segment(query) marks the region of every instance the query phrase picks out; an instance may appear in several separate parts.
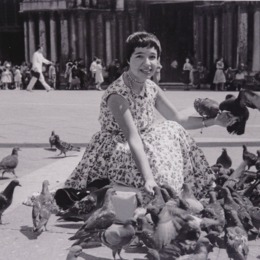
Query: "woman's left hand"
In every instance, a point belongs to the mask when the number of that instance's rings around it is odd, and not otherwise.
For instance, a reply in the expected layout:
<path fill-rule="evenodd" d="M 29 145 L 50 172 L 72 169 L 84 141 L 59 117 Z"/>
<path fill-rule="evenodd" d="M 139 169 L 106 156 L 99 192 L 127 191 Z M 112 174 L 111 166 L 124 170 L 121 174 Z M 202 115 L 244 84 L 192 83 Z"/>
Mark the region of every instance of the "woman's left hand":
<path fill-rule="evenodd" d="M 230 113 L 232 112 L 226 111 L 222 111 L 216 116 L 215 120 L 215 124 L 221 126 L 226 127 L 232 125 L 236 122 L 237 122 L 239 118 L 234 116 L 234 115 Z"/>
<path fill-rule="evenodd" d="M 152 195 L 154 195 L 154 191 L 153 188 L 157 186 L 158 186 L 154 179 L 150 179 L 146 181 L 144 187 L 147 192 Z"/>

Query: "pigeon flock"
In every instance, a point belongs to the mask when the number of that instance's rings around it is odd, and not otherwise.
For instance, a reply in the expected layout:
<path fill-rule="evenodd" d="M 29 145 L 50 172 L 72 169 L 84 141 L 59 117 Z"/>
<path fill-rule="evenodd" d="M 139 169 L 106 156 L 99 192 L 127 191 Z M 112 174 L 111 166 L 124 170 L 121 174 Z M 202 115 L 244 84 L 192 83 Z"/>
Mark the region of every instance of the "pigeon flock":
<path fill-rule="evenodd" d="M 198 198 L 194 195 L 193 187 L 185 182 L 179 195 L 169 185 L 165 184 L 154 188 L 154 195 L 148 204 L 143 203 L 142 192 L 136 192 L 137 207 L 133 215 L 123 222 L 118 223 L 116 210 L 113 202 L 115 197 L 119 196 L 116 187 L 110 183 L 99 187 L 90 187 L 85 191 L 70 197 L 69 203 L 57 206 L 56 201 L 59 196 L 64 196 L 60 193 L 51 194 L 48 188 L 49 180 L 43 180 L 41 193 L 32 202 L 32 232 L 39 234 L 47 229 L 48 222 L 52 214 L 56 214 L 58 221 L 76 221 L 82 222 L 81 227 L 68 239 L 72 242 L 66 260 L 75 260 L 87 249 L 94 246 L 98 247 L 102 245 L 111 249 L 111 258 L 116 259 L 123 259 L 120 252 L 124 249 L 139 250 L 141 247 L 147 259 L 156 260 L 207 260 L 210 252 L 216 247 L 225 249 L 229 258 L 235 260 L 246 260 L 249 254 L 249 241 L 259 239 L 260 224 L 260 150 L 253 152 L 244 144 L 241 148 L 241 163 L 236 169 L 232 168 L 232 160 L 228 153 L 228 149 L 223 147 L 221 154 L 216 158 L 215 164 L 211 166 L 214 176 L 214 182 L 208 190 L 206 197 Z M 208 98 L 199 98 L 194 101 L 194 108 L 203 118 L 214 118 L 222 111 L 229 111 L 238 118 L 233 125 L 227 127 L 227 131 L 231 134 L 242 135 L 245 131 L 247 121 L 249 117 L 249 108 L 260 110 L 260 96 L 248 90 L 241 90 L 237 97 L 229 94 L 220 104 Z M 11 205 L 15 188 L 20 185 L 15 172 L 18 162 L 18 155 L 19 147 L 15 147 L 10 155 L 3 158 L 0 163 L 3 178 L 4 173 L 10 172 L 17 178 L 10 182 L 0 194 L 0 224 L 2 224 L 2 214 Z M 80 148 L 61 140 L 53 130 L 49 139 L 50 149 L 57 148 L 65 157 L 68 151 L 80 151 Z M 59 206 L 59 211 L 53 209 Z"/>

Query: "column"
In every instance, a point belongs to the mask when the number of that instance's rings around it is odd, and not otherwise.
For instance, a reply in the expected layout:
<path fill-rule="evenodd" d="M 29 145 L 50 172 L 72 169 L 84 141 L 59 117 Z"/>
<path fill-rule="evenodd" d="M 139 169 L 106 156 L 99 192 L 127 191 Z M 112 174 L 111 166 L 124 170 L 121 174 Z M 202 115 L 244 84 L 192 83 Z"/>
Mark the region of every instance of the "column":
<path fill-rule="evenodd" d="M 136 31 L 136 14 L 135 16 L 136 12 L 131 12 L 130 15 L 130 19 L 131 31 L 130 29 L 131 33 L 132 33 Z"/>
<path fill-rule="evenodd" d="M 96 26 L 97 42 L 96 41 L 97 47 L 97 56 L 103 60 L 104 58 L 104 32 L 103 21 L 103 17 L 102 13 L 98 13 L 97 16 L 96 22 Z"/>
<path fill-rule="evenodd" d="M 58 60 L 57 55 L 57 30 L 55 16 L 53 12 L 51 13 L 50 14 L 50 45 L 51 61 L 56 62 Z"/>
<path fill-rule="evenodd" d="M 238 54 L 237 65 L 241 63 L 243 63 L 247 64 L 247 50 L 248 44 L 247 46 L 248 27 L 248 21 L 247 4 L 245 3 L 239 3 L 238 10 L 238 41 L 237 52 Z"/>
<path fill-rule="evenodd" d="M 215 61 L 219 56 L 219 18 L 217 14 L 214 14 L 214 38 L 213 42 L 214 46 L 213 53 L 213 60 Z"/>
<path fill-rule="evenodd" d="M 91 13 L 90 16 L 90 41 L 91 49 L 90 47 L 91 51 L 91 58 L 92 60 L 94 56 L 97 56 L 96 41 L 96 15 L 95 13 Z"/>
<path fill-rule="evenodd" d="M 206 46 L 206 67 L 210 68 L 212 64 L 212 55 L 213 57 L 212 48 L 212 18 L 211 14 L 208 14 L 207 17 L 207 28 L 206 26 L 207 32 L 206 37 L 207 41 Z"/>
<path fill-rule="evenodd" d="M 75 17 L 73 13 L 71 13 L 70 16 L 70 51 L 71 59 L 74 60 L 75 60 L 77 56 L 76 49 L 76 24 Z"/>
<path fill-rule="evenodd" d="M 61 58 L 61 64 L 64 64 L 69 58 L 69 42 L 68 25 L 68 20 L 66 14 L 62 12 L 60 16 L 60 26 L 61 44 L 60 56 Z"/>
<path fill-rule="evenodd" d="M 195 7 L 194 9 L 193 18 L 194 16 L 193 23 L 193 31 L 194 47 L 193 45 L 194 50 L 194 54 L 195 64 L 197 64 L 197 63 L 200 58 L 199 41 L 199 16 Z"/>
<path fill-rule="evenodd" d="M 77 30 L 78 28 L 77 38 L 79 54 L 79 58 L 84 59 L 85 55 L 85 43 L 86 39 L 84 38 L 85 36 L 85 29 L 86 31 L 85 24 L 85 14 L 83 12 L 79 11 L 77 17 Z"/>
<path fill-rule="evenodd" d="M 28 36 L 29 36 L 28 27 L 28 22 L 27 18 L 28 17 L 24 18 L 23 29 L 24 27 L 24 49 L 25 53 L 24 57 L 26 62 L 29 62 L 30 61 L 29 50 L 29 43 L 28 39 L 29 41 Z"/>
<path fill-rule="evenodd" d="M 255 8 L 254 13 L 254 26 L 253 43 L 253 58 L 252 71 L 260 71 L 260 25 L 260 7 L 258 4 Z"/>
<path fill-rule="evenodd" d="M 204 40 L 204 34 L 205 36 L 204 30 L 205 32 L 204 27 L 204 17 L 202 13 L 201 12 L 199 16 L 198 20 L 199 18 L 198 25 L 198 32 L 199 36 L 198 34 L 199 50 L 198 61 L 200 61 L 202 62 L 205 67 L 206 65 L 205 60 L 204 49 L 205 51 Z"/>
<path fill-rule="evenodd" d="M 39 13 L 39 45 L 40 43 L 43 47 L 44 52 L 47 57 L 47 48 L 46 31 L 46 26 L 44 13 Z"/>
<path fill-rule="evenodd" d="M 105 27 L 105 34 L 106 38 L 105 42 L 106 52 L 106 63 L 107 65 L 111 63 L 112 59 L 112 47 L 111 49 L 112 45 L 111 32 L 111 28 L 110 15 L 108 15 L 106 16 Z"/>
<path fill-rule="evenodd" d="M 116 58 L 119 59 L 118 52 L 116 36 L 116 20 L 115 15 L 113 12 L 111 15 L 110 25 L 111 23 L 111 46 L 112 56 L 112 60 Z M 120 60 L 120 62 L 123 62 L 123 60 Z"/>
<path fill-rule="evenodd" d="M 228 66 L 235 67 L 236 65 L 236 49 L 237 43 L 234 38 L 234 30 L 236 30 L 236 27 L 237 25 L 234 25 L 234 17 L 235 7 L 233 3 L 231 3 L 226 5 L 225 16 L 225 22 L 223 25 L 223 33 L 222 37 L 224 38 L 225 42 L 225 58 L 227 62 Z"/>
<path fill-rule="evenodd" d="M 31 63 L 32 56 L 35 51 L 36 47 L 35 38 L 35 24 L 32 16 L 29 16 L 29 60 Z"/>
<path fill-rule="evenodd" d="M 124 31 L 123 20 L 124 22 L 123 18 L 124 14 L 122 13 L 117 13 L 118 23 L 118 36 L 119 48 L 118 53 L 119 51 L 119 60 L 122 61 L 124 60 L 124 40 L 125 42 L 124 35 Z"/>

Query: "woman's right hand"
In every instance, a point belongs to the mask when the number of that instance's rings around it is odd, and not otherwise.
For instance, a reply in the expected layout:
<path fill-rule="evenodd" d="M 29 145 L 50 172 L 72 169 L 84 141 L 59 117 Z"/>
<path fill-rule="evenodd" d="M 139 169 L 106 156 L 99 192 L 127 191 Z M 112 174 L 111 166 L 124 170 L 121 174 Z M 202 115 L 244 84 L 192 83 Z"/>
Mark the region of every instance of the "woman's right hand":
<path fill-rule="evenodd" d="M 153 188 L 157 186 L 158 186 L 154 179 L 147 179 L 149 180 L 145 181 L 145 183 L 144 187 L 147 192 L 151 195 L 154 195 L 154 190 Z"/>

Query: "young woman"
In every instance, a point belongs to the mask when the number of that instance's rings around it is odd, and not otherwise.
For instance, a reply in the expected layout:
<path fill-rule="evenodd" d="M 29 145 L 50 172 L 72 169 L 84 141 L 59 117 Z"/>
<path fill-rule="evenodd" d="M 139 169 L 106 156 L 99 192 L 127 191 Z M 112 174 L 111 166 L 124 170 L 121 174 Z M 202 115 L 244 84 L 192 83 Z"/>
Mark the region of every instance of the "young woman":
<path fill-rule="evenodd" d="M 65 183 L 65 187 L 69 187 L 77 189 L 84 189 L 91 182 L 98 179 L 108 178 L 112 182 L 119 183 L 142 189 L 151 194 L 155 186 L 165 183 L 169 184 L 179 193 L 184 182 L 192 182 L 197 195 L 211 182 L 213 174 L 202 152 L 193 139 L 185 129 L 194 129 L 216 125 L 225 127 L 234 120 L 228 113 L 224 112 L 215 118 L 203 121 L 200 117 L 183 117 L 167 99 L 163 91 L 150 79 L 156 71 L 161 53 L 160 41 L 152 34 L 144 32 L 136 32 L 129 36 L 126 42 L 126 56 L 129 67 L 123 74 L 106 89 L 101 101 L 99 121 L 102 129 L 94 135 L 86 149 L 82 159 Z M 166 120 L 155 125 L 155 110 L 159 111 Z"/>

